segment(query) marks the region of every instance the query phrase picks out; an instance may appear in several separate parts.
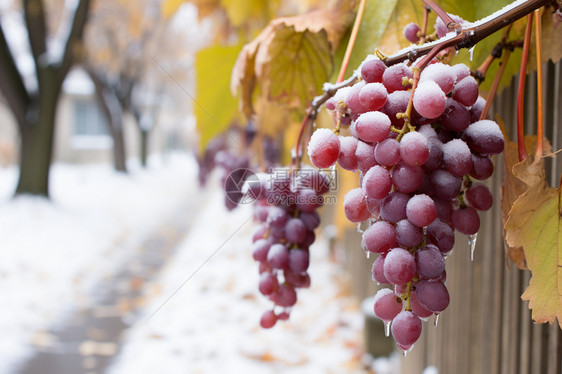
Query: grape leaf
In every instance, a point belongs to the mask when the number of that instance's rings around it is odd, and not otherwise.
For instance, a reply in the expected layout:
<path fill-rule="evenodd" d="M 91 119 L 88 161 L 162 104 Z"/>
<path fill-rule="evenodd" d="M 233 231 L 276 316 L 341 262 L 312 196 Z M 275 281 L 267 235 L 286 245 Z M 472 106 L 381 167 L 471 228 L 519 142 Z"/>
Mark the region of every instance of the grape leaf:
<path fill-rule="evenodd" d="M 204 149 L 209 140 L 219 133 L 226 131 L 232 121 L 239 117 L 237 107 L 237 103 L 235 98 L 228 94 L 228 90 L 230 78 L 230 73 L 235 60 L 241 50 L 241 46 L 214 46 L 202 50 L 197 54 L 195 63 L 196 75 L 196 96 L 197 100 L 194 104 L 194 110 L 197 122 L 197 128 L 200 135 L 200 148 Z"/>
<path fill-rule="evenodd" d="M 260 49 L 256 56 L 256 71 L 271 99 L 283 99 L 282 101 L 289 102 L 297 97 L 301 104 L 305 104 L 321 91 L 322 84 L 329 79 L 333 66 L 330 52 L 331 48 L 326 31 L 322 29 L 315 32 L 308 29 L 298 32 L 295 26 L 280 23 L 275 26 L 275 31 L 267 42 L 267 48 Z"/>
<path fill-rule="evenodd" d="M 528 186 L 526 190 L 514 203 L 505 226 L 507 243 L 511 246 L 522 246 L 525 252 L 527 265 L 532 275 L 529 285 L 522 296 L 522 300 L 529 300 L 529 306 L 532 310 L 532 317 L 537 323 L 553 322 L 557 318 L 562 329 L 562 251 L 561 188 L 555 189 L 546 184 L 545 173 L 541 159 L 533 160 L 531 156 L 513 166 L 513 174 Z"/>
<path fill-rule="evenodd" d="M 504 226 L 507 221 L 513 204 L 521 194 L 525 193 L 526 187 L 525 183 L 516 177 L 513 173 L 513 166 L 519 162 L 518 157 L 518 146 L 516 142 L 510 141 L 504 130 L 505 145 L 504 154 L 504 180 L 501 189 L 501 198 L 502 220 Z M 525 255 L 522 246 L 512 247 L 505 241 L 505 250 L 507 255 L 519 269 L 527 269 Z M 537 137 L 533 135 L 527 135 L 525 138 L 525 147 L 528 154 L 532 154 L 536 146 Z M 549 141 L 545 138 L 543 141 L 543 146 L 546 154 L 551 153 L 551 146 Z M 503 132 L 504 126 L 502 120 L 497 119 Z M 505 228 L 504 230 L 504 238 L 505 236 Z"/>

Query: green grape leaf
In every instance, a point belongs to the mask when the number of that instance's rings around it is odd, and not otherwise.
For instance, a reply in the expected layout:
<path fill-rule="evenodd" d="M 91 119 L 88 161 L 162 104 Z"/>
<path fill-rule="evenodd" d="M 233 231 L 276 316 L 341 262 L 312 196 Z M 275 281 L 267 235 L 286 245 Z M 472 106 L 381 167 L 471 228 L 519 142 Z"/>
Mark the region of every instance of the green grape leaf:
<path fill-rule="evenodd" d="M 200 149 L 204 149 L 209 140 L 218 134 L 225 131 L 235 119 L 239 118 L 236 99 L 228 93 L 229 89 L 230 77 L 234 63 L 241 49 L 241 46 L 214 46 L 202 50 L 197 54 L 195 63 L 196 75 L 196 99 L 194 105 L 194 110 L 197 123 L 197 128 L 200 135 Z"/>
<path fill-rule="evenodd" d="M 513 174 L 526 184 L 527 189 L 515 202 L 510 210 L 508 220 L 505 225 L 507 243 L 512 247 L 523 246 L 527 265 L 532 275 L 529 285 L 522 296 L 523 300 L 529 300 L 529 306 L 532 310 L 532 317 L 537 323 L 554 322 L 556 318 L 562 329 L 562 223 L 561 188 L 555 189 L 547 184 L 541 157 L 532 162 L 532 156 L 513 166 Z"/>

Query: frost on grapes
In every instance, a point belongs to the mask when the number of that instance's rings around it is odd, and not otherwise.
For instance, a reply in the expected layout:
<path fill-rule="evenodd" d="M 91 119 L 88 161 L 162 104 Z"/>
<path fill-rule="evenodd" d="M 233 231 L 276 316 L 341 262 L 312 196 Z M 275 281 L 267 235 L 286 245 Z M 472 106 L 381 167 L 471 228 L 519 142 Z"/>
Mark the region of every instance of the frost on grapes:
<path fill-rule="evenodd" d="M 450 298 L 446 284 L 445 258 L 452 252 L 455 241 L 455 231 L 468 235 L 471 257 L 475 249 L 477 233 L 480 225 L 478 211 L 490 209 L 492 197 L 486 186 L 473 181 L 487 179 L 494 170 L 490 156 L 503 150 L 503 136 L 496 123 L 489 120 L 478 120 L 486 103 L 478 94 L 478 85 L 465 64 L 448 65 L 435 61 L 422 70 L 419 82 L 412 95 L 412 68 L 402 63 L 388 67 L 379 59 L 369 55 L 356 71 L 363 78 L 353 86 L 339 89 L 334 97 L 337 102 L 344 100 L 346 105 L 336 108 L 341 116 L 350 119 L 350 127 L 338 137 L 326 129 L 316 130 L 309 144 L 309 154 L 315 166 L 338 163 L 341 167 L 360 173 L 358 186 L 348 191 L 343 202 L 346 217 L 357 224 L 358 231 L 362 236 L 361 244 L 368 256 L 372 253 L 377 256 L 372 266 L 372 279 L 378 283 L 389 286 L 375 295 L 374 314 L 384 321 L 386 335 L 392 333 L 398 347 L 407 353 L 421 335 L 422 323 L 432 315 L 436 326 L 440 314 L 447 309 Z M 419 31 L 410 24 L 405 31 L 412 41 Z M 442 22 L 437 20 L 438 33 L 445 35 L 448 30 Z M 413 108 L 411 117 L 403 116 L 411 103 Z M 467 24 L 465 20 L 452 16 L 462 26 Z M 328 109 L 335 108 L 333 101 Z"/>

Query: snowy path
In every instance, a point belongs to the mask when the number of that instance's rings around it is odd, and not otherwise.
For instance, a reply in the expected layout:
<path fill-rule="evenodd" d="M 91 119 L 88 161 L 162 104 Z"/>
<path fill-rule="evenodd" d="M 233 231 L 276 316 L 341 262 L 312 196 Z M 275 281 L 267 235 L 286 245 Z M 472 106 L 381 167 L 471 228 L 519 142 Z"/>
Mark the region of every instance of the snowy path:
<path fill-rule="evenodd" d="M 108 374 L 195 373 L 347 373 L 364 373 L 361 367 L 362 319 L 356 299 L 349 295 L 347 275 L 341 266 L 329 260 L 327 242 L 321 237 L 311 249 L 312 257 L 310 273 L 312 280 L 312 289 L 299 291 L 298 300 L 287 323 L 280 323 L 271 330 L 262 330 L 258 323 L 262 312 L 272 306 L 257 291 L 258 274 L 257 267 L 251 256 L 251 233 L 255 227 L 251 220 L 251 208 L 245 205 L 228 215 L 224 209 L 220 191 L 216 191 L 209 204 L 200 214 L 195 224 L 160 278 L 163 293 L 151 299 L 140 321 L 127 334 L 127 342 Z"/>
<path fill-rule="evenodd" d="M 77 374 L 81 373 L 104 372 L 113 357 L 119 354 L 124 331 L 136 320 L 135 315 L 144 304 L 144 292 L 149 292 L 153 286 L 151 282 L 172 254 L 187 230 L 189 225 L 193 219 L 193 215 L 188 215 L 184 212 L 197 210 L 204 201 L 190 201 L 189 204 L 180 205 L 175 215 L 147 237 L 133 252 L 133 258 L 115 275 L 107 279 L 103 279 L 96 287 L 100 296 L 95 304 L 89 308 L 76 310 L 72 315 L 65 319 L 64 325 L 47 333 L 53 338 L 53 344 L 38 348 L 34 357 L 26 363 L 22 369 L 18 370 L 18 374 L 53 374 L 68 373 Z"/>
<path fill-rule="evenodd" d="M 166 158 L 151 158 L 148 171 L 131 168 L 131 174 L 126 176 L 115 173 L 109 166 L 93 166 L 53 165 L 51 182 L 52 201 L 27 196 L 11 199 L 17 176 L 17 169 L 0 169 L 0 304 L 5 306 L 0 314 L 0 373 L 10 374 L 34 353 L 34 349 L 51 347 L 57 343 L 48 330 L 65 324 L 75 309 L 87 308 L 104 297 L 95 286 L 103 279 L 111 278 L 150 232 L 162 224 L 160 220 L 180 208 L 183 201 L 193 200 L 197 189 L 196 165 L 190 156 L 169 154 Z"/>

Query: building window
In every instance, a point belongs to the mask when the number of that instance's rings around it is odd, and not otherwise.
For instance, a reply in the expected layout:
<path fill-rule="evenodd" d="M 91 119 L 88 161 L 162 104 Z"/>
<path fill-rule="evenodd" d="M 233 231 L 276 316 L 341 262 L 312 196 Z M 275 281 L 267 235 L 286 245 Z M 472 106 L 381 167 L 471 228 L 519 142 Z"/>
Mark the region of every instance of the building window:
<path fill-rule="evenodd" d="M 112 145 L 112 140 L 109 134 L 107 122 L 96 101 L 92 99 L 77 98 L 73 100 L 73 115 L 74 127 L 72 139 L 72 144 L 73 148 L 82 149 L 91 149 L 110 148 Z"/>

